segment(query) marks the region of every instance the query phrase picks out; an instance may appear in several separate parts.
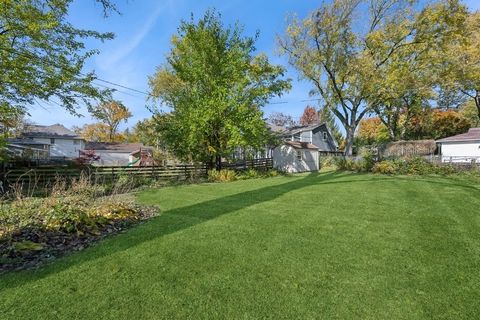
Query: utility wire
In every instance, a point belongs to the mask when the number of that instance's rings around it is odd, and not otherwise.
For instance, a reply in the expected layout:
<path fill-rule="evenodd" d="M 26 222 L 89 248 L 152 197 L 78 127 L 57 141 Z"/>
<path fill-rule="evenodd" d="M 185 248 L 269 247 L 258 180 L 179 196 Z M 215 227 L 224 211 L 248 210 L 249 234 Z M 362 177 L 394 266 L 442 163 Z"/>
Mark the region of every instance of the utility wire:
<path fill-rule="evenodd" d="M 148 97 L 154 97 L 153 95 L 147 92 L 133 88 L 117 83 L 94 76 L 94 81 L 99 81 L 110 85 L 128 90 L 144 95 Z M 1 50 L 9 51 L 9 52 L 26 57 L 30 59 L 34 59 L 44 62 L 46 61 L 48 64 L 53 65 L 51 61 L 48 61 L 48 57 L 41 57 L 34 55 L 24 53 L 13 49 L 0 47 Z M 303 99 L 305 100 L 293 101 L 280 101 L 267 103 L 267 105 L 286 104 L 291 103 L 304 102 L 319 101 L 323 99 Z M 107 86 L 98 83 L 94 83 L 95 85 L 114 90 L 116 91 L 133 97 L 139 98 L 141 97 L 133 95 L 121 90 Z M 81 76 L 88 76 L 87 74 L 80 72 Z"/>

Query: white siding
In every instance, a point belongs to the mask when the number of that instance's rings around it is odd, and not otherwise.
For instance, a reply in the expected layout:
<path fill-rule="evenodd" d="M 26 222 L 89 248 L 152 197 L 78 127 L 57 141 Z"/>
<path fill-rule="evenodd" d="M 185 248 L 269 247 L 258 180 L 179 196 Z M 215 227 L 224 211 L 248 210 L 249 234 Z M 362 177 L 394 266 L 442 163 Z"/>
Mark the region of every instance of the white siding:
<path fill-rule="evenodd" d="M 130 153 L 128 152 L 122 153 L 124 152 L 111 152 L 103 150 L 95 150 L 95 155 L 100 156 L 99 160 L 94 162 L 93 164 L 95 165 L 104 166 L 124 166 L 128 165 L 129 162 L 131 162 Z"/>
<path fill-rule="evenodd" d="M 85 144 L 83 140 L 79 139 L 54 138 L 54 143 L 52 144 L 50 138 L 34 138 L 33 141 L 42 142 L 40 143 L 50 144 L 50 157 L 56 157 L 77 158 L 79 155 L 79 151 L 85 149 Z"/>
<path fill-rule="evenodd" d="M 470 162 L 474 159 L 480 162 L 480 141 L 476 142 L 454 142 L 442 143 L 441 146 L 442 161 L 447 162 Z"/>
<path fill-rule="evenodd" d="M 305 149 L 296 149 L 287 145 L 283 145 L 278 147 L 273 150 L 273 167 L 281 171 L 292 173 L 302 172 L 317 171 L 319 170 L 319 154 L 317 150 Z M 300 161 L 297 157 L 297 151 L 302 151 L 302 158 Z"/>
<path fill-rule="evenodd" d="M 309 131 L 305 131 L 300 133 L 300 140 L 301 142 L 305 142 L 312 143 L 312 132 L 311 130 Z"/>

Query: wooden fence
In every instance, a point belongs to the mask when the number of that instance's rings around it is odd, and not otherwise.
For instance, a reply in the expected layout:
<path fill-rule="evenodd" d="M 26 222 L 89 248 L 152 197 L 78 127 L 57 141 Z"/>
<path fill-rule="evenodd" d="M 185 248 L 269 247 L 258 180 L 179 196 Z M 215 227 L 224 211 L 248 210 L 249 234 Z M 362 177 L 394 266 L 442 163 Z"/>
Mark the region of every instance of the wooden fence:
<path fill-rule="evenodd" d="M 113 166 L 60 167 L 51 167 L 19 168 L 5 169 L 0 175 L 0 179 L 6 186 L 11 185 L 16 183 L 40 186 L 45 186 L 54 181 L 60 178 L 70 181 L 84 175 L 93 181 L 101 183 L 114 181 L 122 176 L 129 176 L 149 178 L 160 180 L 185 180 L 192 177 L 206 177 L 208 170 L 206 164 L 179 164 L 177 165 L 155 166 L 129 167 Z M 240 161 L 233 163 L 222 163 L 222 168 L 240 171 L 250 169 L 265 171 L 273 167 L 273 158 L 258 159 Z"/>

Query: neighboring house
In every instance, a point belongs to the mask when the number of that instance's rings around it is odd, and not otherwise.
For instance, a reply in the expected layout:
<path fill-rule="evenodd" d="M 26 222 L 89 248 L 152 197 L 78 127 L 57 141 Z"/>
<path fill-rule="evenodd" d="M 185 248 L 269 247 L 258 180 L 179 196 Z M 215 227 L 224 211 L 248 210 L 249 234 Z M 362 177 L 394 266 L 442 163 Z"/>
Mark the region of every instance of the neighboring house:
<path fill-rule="evenodd" d="M 442 162 L 462 162 L 466 163 L 475 162 L 480 163 L 480 128 L 472 128 L 466 133 L 465 133 L 442 139 L 436 141 L 439 145 L 440 154 L 441 156 Z"/>
<path fill-rule="evenodd" d="M 338 152 L 338 144 L 325 123 L 324 123 L 307 126 L 301 126 L 289 128 L 288 130 L 280 131 L 280 137 L 284 139 L 282 140 L 289 141 L 307 142 L 312 144 L 318 148 L 320 152 L 326 152 L 324 153 L 334 152 Z"/>
<path fill-rule="evenodd" d="M 319 151 L 318 147 L 308 142 L 286 141 L 285 143 L 273 149 L 272 154 L 274 168 L 285 172 L 294 173 L 313 171 L 319 171 Z"/>
<path fill-rule="evenodd" d="M 94 165 L 105 166 L 128 166 L 149 165 L 153 164 L 152 157 L 153 147 L 147 147 L 140 143 L 120 143 L 98 142 L 88 142 L 85 147 L 85 150 L 91 150 L 95 151 L 95 154 L 101 158 L 93 163 Z"/>
<path fill-rule="evenodd" d="M 29 125 L 27 129 L 20 136 L 15 139 L 9 139 L 7 147 L 16 154 L 23 149 L 24 154 L 31 151 L 37 155 L 41 154 L 43 159 L 45 155 L 42 151 L 47 151 L 46 157 L 50 159 L 66 158 L 64 159 L 78 158 L 80 150 L 84 149 L 85 141 L 74 132 L 59 124 L 49 125 L 51 126 L 41 125 Z"/>
<path fill-rule="evenodd" d="M 288 128 L 288 129 L 276 126 L 270 126 L 272 132 L 276 134 L 282 142 L 280 145 L 273 148 L 272 153 L 274 167 L 282 171 L 293 172 L 318 171 L 320 169 L 319 164 L 319 159 L 321 155 L 334 154 L 338 153 L 338 144 L 325 123 Z"/>

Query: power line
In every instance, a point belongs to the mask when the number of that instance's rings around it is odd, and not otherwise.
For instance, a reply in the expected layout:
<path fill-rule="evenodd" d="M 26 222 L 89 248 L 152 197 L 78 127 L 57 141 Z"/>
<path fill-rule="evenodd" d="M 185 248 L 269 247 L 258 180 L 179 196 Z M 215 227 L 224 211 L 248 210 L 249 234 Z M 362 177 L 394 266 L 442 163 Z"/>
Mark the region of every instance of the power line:
<path fill-rule="evenodd" d="M 40 57 L 35 55 L 29 54 L 12 49 L 0 47 L 2 50 L 11 52 L 12 53 L 18 55 L 23 56 L 30 59 L 35 59 L 42 62 L 43 63 L 47 62 L 50 66 L 55 66 L 50 60 L 49 62 L 47 57 Z M 95 80 L 99 81 L 115 86 L 135 92 L 145 95 L 149 97 L 154 97 L 154 96 L 147 92 L 143 91 L 133 88 L 107 80 L 94 76 L 94 82 Z M 83 76 L 88 76 L 87 74 L 80 72 L 78 73 Z M 114 89 L 120 92 L 122 92 L 117 89 Z M 113 89 L 115 88 L 105 87 L 108 88 Z M 41 70 L 36 70 L 39 71 Z"/>
<path fill-rule="evenodd" d="M 147 92 L 133 88 L 117 83 L 94 76 L 93 81 L 98 81 L 114 86 L 135 92 L 144 95 L 148 97 L 154 97 L 153 95 Z M 34 59 L 45 62 L 41 60 L 46 60 L 48 64 L 52 65 L 52 61 L 48 61 L 48 57 L 41 57 L 21 52 L 8 48 L 4 48 L 0 47 L 0 49 L 19 55 L 21 55 L 30 59 Z M 319 98 L 317 99 L 307 99 L 295 101 L 284 101 L 272 102 L 266 104 L 268 105 L 287 104 L 291 103 L 304 102 L 319 101 L 323 100 Z M 133 95 L 121 90 L 103 85 L 95 82 L 95 85 L 114 90 L 116 91 L 133 97 L 140 98 L 140 97 Z M 83 76 L 88 76 L 87 74 L 80 72 L 79 74 Z"/>

